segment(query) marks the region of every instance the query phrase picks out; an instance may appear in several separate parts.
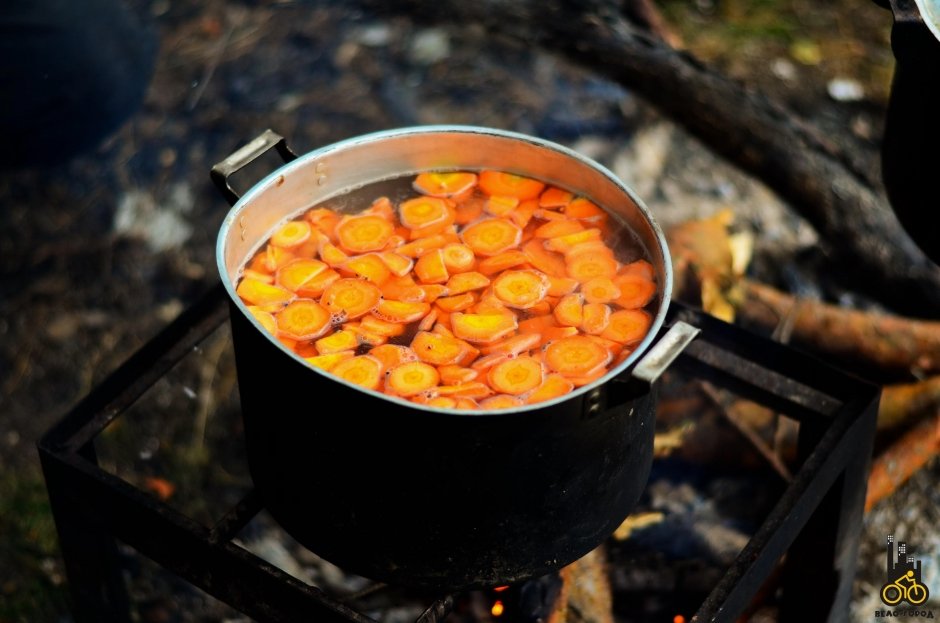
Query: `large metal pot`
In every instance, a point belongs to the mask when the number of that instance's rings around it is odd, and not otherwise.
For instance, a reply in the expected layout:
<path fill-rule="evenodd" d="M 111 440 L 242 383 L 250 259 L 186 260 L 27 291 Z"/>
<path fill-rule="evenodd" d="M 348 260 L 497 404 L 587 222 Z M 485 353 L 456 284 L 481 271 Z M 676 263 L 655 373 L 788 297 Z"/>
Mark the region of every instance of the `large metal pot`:
<path fill-rule="evenodd" d="M 212 169 L 214 179 L 234 205 L 219 233 L 217 261 L 231 300 L 231 322 L 251 475 L 271 514 L 293 537 L 316 553 L 350 571 L 382 581 L 445 590 L 500 585 L 539 575 L 574 561 L 601 543 L 631 511 L 647 481 L 652 456 L 654 397 L 649 369 L 639 382 L 633 370 L 652 345 L 666 313 L 672 278 L 664 236 L 641 201 L 606 169 L 566 148 L 527 136 L 483 128 L 431 126 L 382 132 L 354 138 L 307 153 L 274 171 L 239 199 L 228 183 L 228 175 L 273 146 L 286 158 L 293 157 L 276 134 L 266 133 Z M 634 231 L 656 269 L 659 292 L 651 331 L 628 360 L 596 382 L 560 398 L 535 405 L 490 412 L 459 412 L 409 403 L 352 385 L 307 365 L 260 327 L 234 292 L 240 266 L 280 222 L 321 201 L 363 184 L 430 169 L 485 169 L 511 170 L 587 194 Z"/>

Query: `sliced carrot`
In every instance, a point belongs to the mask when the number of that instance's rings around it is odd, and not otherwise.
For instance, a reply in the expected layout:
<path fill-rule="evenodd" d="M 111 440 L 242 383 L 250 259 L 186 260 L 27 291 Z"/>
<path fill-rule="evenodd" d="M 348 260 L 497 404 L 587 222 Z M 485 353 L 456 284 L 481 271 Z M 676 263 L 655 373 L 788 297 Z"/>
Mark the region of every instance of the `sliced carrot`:
<path fill-rule="evenodd" d="M 416 191 L 434 197 L 449 197 L 460 195 L 473 188 L 477 183 L 477 177 L 474 173 L 466 172 L 425 172 L 418 175 L 413 182 L 413 186 Z"/>
<path fill-rule="evenodd" d="M 526 255 L 521 251 L 513 249 L 484 259 L 479 262 L 477 268 L 480 273 L 487 275 L 498 273 L 513 267 L 520 266 L 527 263 L 528 259 Z"/>
<path fill-rule="evenodd" d="M 239 283 L 235 292 L 248 304 L 256 306 L 265 311 L 277 311 L 286 305 L 295 298 L 295 294 L 289 290 L 279 286 L 266 283 L 253 279 L 243 278 Z"/>
<path fill-rule="evenodd" d="M 329 311 L 315 301 L 308 299 L 297 299 L 289 304 L 277 314 L 277 322 L 279 333 L 287 338 L 300 341 L 313 339 L 319 337 L 331 327 L 331 315 Z"/>
<path fill-rule="evenodd" d="M 390 369 L 407 362 L 418 361 L 417 357 L 413 350 L 407 346 L 390 344 L 385 344 L 374 347 L 369 350 L 368 354 L 381 362 L 384 371 Z"/>
<path fill-rule="evenodd" d="M 438 368 L 440 376 L 441 382 L 446 385 L 457 385 L 470 382 L 479 377 L 479 372 L 471 368 L 451 364 L 449 365 L 443 365 Z"/>
<path fill-rule="evenodd" d="M 249 312 L 267 332 L 273 335 L 277 335 L 277 322 L 275 316 L 271 313 L 262 309 L 261 307 L 250 305 L 247 308 Z"/>
<path fill-rule="evenodd" d="M 472 292 L 467 292 L 453 296 L 437 298 L 436 303 L 439 308 L 445 312 L 450 313 L 466 310 L 477 302 L 476 295 Z"/>
<path fill-rule="evenodd" d="M 547 294 L 551 297 L 559 297 L 573 292 L 579 287 L 579 282 L 575 279 L 567 277 L 557 277 L 549 275 L 548 277 L 550 285 Z"/>
<path fill-rule="evenodd" d="M 451 396 L 457 398 L 465 398 L 476 399 L 483 398 L 492 394 L 492 391 L 487 384 L 477 381 L 473 381 L 458 385 L 442 385 L 437 387 L 435 391 L 440 395 Z"/>
<path fill-rule="evenodd" d="M 529 224 L 535 213 L 539 208 L 537 200 L 527 200 L 522 202 L 506 216 L 521 227 L 524 228 Z M 523 237 L 525 238 L 526 233 L 524 229 Z"/>
<path fill-rule="evenodd" d="M 328 268 L 306 282 L 298 288 L 297 293 L 299 296 L 307 298 L 316 298 L 322 295 L 323 291 L 331 284 L 341 278 L 340 274 L 335 270 Z"/>
<path fill-rule="evenodd" d="M 550 284 L 546 275 L 536 270 L 510 270 L 503 273 L 493 281 L 494 294 L 507 306 L 520 309 L 528 309 L 542 300 L 546 295 Z"/>
<path fill-rule="evenodd" d="M 362 355 L 346 359 L 338 363 L 330 372 L 335 375 L 349 382 L 368 389 L 378 389 L 382 379 L 382 363 L 374 357 L 367 355 Z"/>
<path fill-rule="evenodd" d="M 611 278 L 615 276 L 619 265 L 614 258 L 602 253 L 584 252 L 566 258 L 567 275 L 581 282 L 585 282 L 595 278 L 602 277 Z"/>
<path fill-rule="evenodd" d="M 356 254 L 380 250 L 384 248 L 388 240 L 394 233 L 394 227 L 391 221 L 380 216 L 369 214 L 364 215 L 350 216 L 344 216 L 337 225 L 335 231 L 340 245 L 345 251 Z"/>
<path fill-rule="evenodd" d="M 582 294 L 578 293 L 563 295 L 554 309 L 553 314 L 556 321 L 562 326 L 580 327 L 583 321 L 583 302 L 584 298 Z"/>
<path fill-rule="evenodd" d="M 575 387 L 579 387 L 593 383 L 596 381 L 608 372 L 609 368 L 605 366 L 585 375 L 573 375 L 567 377 Z"/>
<path fill-rule="evenodd" d="M 339 352 L 309 357 L 305 357 L 305 361 L 315 367 L 322 369 L 326 371 L 330 371 L 343 361 L 351 358 L 355 355 L 353 350 L 349 350 Z"/>
<path fill-rule="evenodd" d="M 515 331 L 518 325 L 514 315 L 504 314 L 471 314 L 458 312 L 451 315 L 451 322 L 453 330 L 456 336 L 470 342 L 488 343 L 496 341 Z"/>
<path fill-rule="evenodd" d="M 387 337 L 396 337 L 402 335 L 406 329 L 401 323 L 394 323 L 385 321 L 372 315 L 364 315 L 359 322 L 361 328 L 371 334 L 379 335 Z"/>
<path fill-rule="evenodd" d="M 381 300 L 375 308 L 373 314 L 386 321 L 406 324 L 412 322 L 419 320 L 425 316 L 431 309 L 429 304 L 424 302 L 414 302 L 387 300 Z"/>
<path fill-rule="evenodd" d="M 511 395 L 502 394 L 489 397 L 482 400 L 479 403 L 480 408 L 486 410 L 490 410 L 510 408 L 521 406 L 525 404 L 521 398 Z"/>
<path fill-rule="evenodd" d="M 378 216 L 393 224 L 397 216 L 396 215 L 391 200 L 385 196 L 380 196 L 372 202 L 372 203 L 362 214 Z"/>
<path fill-rule="evenodd" d="M 386 251 L 397 252 L 399 247 L 405 244 L 410 238 L 410 236 L 400 234 L 396 232 L 396 233 L 389 237 L 384 249 Z"/>
<path fill-rule="evenodd" d="M 473 399 L 464 397 L 456 397 L 456 403 L 455 408 L 459 410 L 478 410 L 479 406 Z"/>
<path fill-rule="evenodd" d="M 273 272 L 297 257 L 291 250 L 268 244 L 265 250 L 264 266 L 269 272 Z"/>
<path fill-rule="evenodd" d="M 551 277 L 568 277 L 564 257 L 548 250 L 543 245 L 543 241 L 534 239 L 526 243 L 522 249 L 528 262 L 534 267 Z"/>
<path fill-rule="evenodd" d="M 540 335 L 541 337 L 541 345 L 544 346 L 552 342 L 565 338 L 579 335 L 579 330 L 577 327 L 569 326 L 553 326 L 543 329 Z"/>
<path fill-rule="evenodd" d="M 441 284 L 427 284 L 417 286 L 422 289 L 425 294 L 424 301 L 430 304 L 435 302 L 439 298 L 449 293 L 449 292 L 446 286 Z"/>
<path fill-rule="evenodd" d="M 378 286 L 382 285 L 390 278 L 392 274 L 387 265 L 378 254 L 370 253 L 352 257 L 345 262 L 336 267 L 341 274 L 358 277 L 366 280 Z"/>
<path fill-rule="evenodd" d="M 616 358 L 623 349 L 623 344 L 603 337 L 599 335 L 588 335 L 588 337 L 596 342 L 608 350 L 613 358 Z"/>
<path fill-rule="evenodd" d="M 483 373 L 486 372 L 496 365 L 503 362 L 508 361 L 513 357 L 506 353 L 493 353 L 478 358 L 471 363 L 471 368 L 479 373 Z"/>
<path fill-rule="evenodd" d="M 436 368 L 421 361 L 416 361 L 402 364 L 389 370 L 386 381 L 386 388 L 392 393 L 402 396 L 412 396 L 426 391 L 438 385 L 440 376 Z"/>
<path fill-rule="evenodd" d="M 443 253 L 441 249 L 436 249 L 421 256 L 415 264 L 414 272 L 423 283 L 434 284 L 444 283 L 450 278 L 443 258 Z"/>
<path fill-rule="evenodd" d="M 477 197 L 472 197 L 467 200 L 457 205 L 455 209 L 456 213 L 455 218 L 455 222 L 459 225 L 465 225 L 473 222 L 480 218 L 483 213 L 485 201 L 481 198 Z"/>
<path fill-rule="evenodd" d="M 602 255 L 615 260 L 615 256 L 611 248 L 601 240 L 589 240 L 575 244 L 566 250 L 564 254 L 566 261 L 570 258 L 582 253 L 590 253 L 598 255 Z"/>
<path fill-rule="evenodd" d="M 574 384 L 563 376 L 559 374 L 547 374 L 540 385 L 525 396 L 526 403 L 529 404 L 550 400 L 565 395 L 574 389 Z"/>
<path fill-rule="evenodd" d="M 490 196 L 509 196 L 524 200 L 538 197 L 545 185 L 545 184 L 536 180 L 506 172 L 500 171 L 487 170 L 480 172 L 478 181 L 480 189 Z"/>
<path fill-rule="evenodd" d="M 656 293 L 656 284 L 642 275 L 635 273 L 629 273 L 614 277 L 613 281 L 620 290 L 620 295 L 615 301 L 616 304 L 625 309 L 638 309 L 643 307 L 649 303 Z"/>
<path fill-rule="evenodd" d="M 609 323 L 611 315 L 611 310 L 608 305 L 601 303 L 586 303 L 583 308 L 583 318 L 581 328 L 584 332 L 593 335 L 599 335 L 606 329 Z"/>
<path fill-rule="evenodd" d="M 315 277 L 329 268 L 326 264 L 318 260 L 307 258 L 297 258 L 278 269 L 275 278 L 277 284 L 293 292 L 295 292 Z"/>
<path fill-rule="evenodd" d="M 256 280 L 264 283 L 271 284 L 275 284 L 275 276 L 266 270 L 262 271 L 255 270 L 247 268 L 242 271 L 242 277 Z"/>
<path fill-rule="evenodd" d="M 289 350 L 296 352 L 298 344 L 298 340 L 292 339 L 282 334 L 278 335 L 276 339 L 284 346 Z"/>
<path fill-rule="evenodd" d="M 327 239 L 324 238 L 319 245 L 319 253 L 320 259 L 332 267 L 336 267 L 347 261 L 350 257 L 346 253 Z"/>
<path fill-rule="evenodd" d="M 549 239 L 579 232 L 585 229 L 583 225 L 577 220 L 569 220 L 551 220 L 541 225 L 535 230 L 534 235 L 537 238 Z"/>
<path fill-rule="evenodd" d="M 602 240 L 602 234 L 600 230 L 596 228 L 591 228 L 545 239 L 544 246 L 547 250 L 565 253 L 571 250 L 574 246 L 585 242 Z"/>
<path fill-rule="evenodd" d="M 413 258 L 417 258 L 434 249 L 441 248 L 450 242 L 449 237 L 443 234 L 437 234 L 417 239 L 402 245 L 395 249 L 396 253 Z"/>
<path fill-rule="evenodd" d="M 473 270 L 476 260 L 473 251 L 465 245 L 457 243 L 452 243 L 444 246 L 442 250 L 443 260 L 448 272 L 452 274 L 461 273 Z"/>
<path fill-rule="evenodd" d="M 439 310 L 433 310 L 439 313 L 438 314 L 436 320 L 431 331 L 438 334 L 450 337 L 455 337 L 453 332 L 448 327 L 450 314 Z"/>
<path fill-rule="evenodd" d="M 337 213 L 332 210 L 325 208 L 315 208 L 305 213 L 304 218 L 313 225 L 321 232 L 330 238 L 335 240 L 335 229 L 341 218 Z"/>
<path fill-rule="evenodd" d="M 320 354 L 313 341 L 303 341 L 299 342 L 296 342 L 292 349 L 297 355 L 304 358 L 316 356 Z M 279 340 L 283 340 L 283 337 L 279 337 Z"/>
<path fill-rule="evenodd" d="M 454 275 L 449 279 L 446 285 L 449 294 L 456 295 L 486 287 L 490 284 L 490 279 L 481 273 L 475 272 L 466 272 Z"/>
<path fill-rule="evenodd" d="M 628 345 L 640 341 L 648 332 L 652 322 L 652 318 L 650 314 L 642 310 L 636 309 L 629 309 L 612 312 L 607 328 L 600 335 L 604 338 Z"/>
<path fill-rule="evenodd" d="M 606 212 L 588 199 L 581 197 L 571 201 L 564 209 L 564 214 L 570 218 L 582 219 L 594 222 L 602 220 L 606 220 L 607 216 Z"/>
<path fill-rule="evenodd" d="M 545 189 L 539 197 L 539 205 L 544 208 L 560 208 L 566 206 L 573 198 L 573 194 L 569 192 L 553 186 Z"/>
<path fill-rule="evenodd" d="M 454 398 L 446 396 L 437 396 L 427 401 L 427 406 L 436 407 L 446 409 L 451 409 L 458 408 L 458 400 Z"/>
<path fill-rule="evenodd" d="M 373 284 L 363 280 L 352 278 L 344 278 L 331 283 L 325 290 L 320 300 L 321 304 L 331 313 L 346 320 L 357 318 L 369 312 L 381 301 L 381 291 Z"/>
<path fill-rule="evenodd" d="M 465 228 L 461 235 L 464 243 L 479 255 L 488 256 L 493 256 L 508 250 L 518 245 L 520 241 L 522 232 L 520 227 L 509 220 L 498 218 L 492 218 L 477 222 Z"/>
<path fill-rule="evenodd" d="M 560 212 L 555 211 L 548 209 L 541 208 L 536 210 L 533 216 L 537 219 L 542 220 L 567 220 L 566 216 Z"/>
<path fill-rule="evenodd" d="M 527 356 L 519 356 L 497 364 L 490 369 L 487 376 L 487 381 L 496 392 L 515 395 L 523 394 L 537 387 L 542 383 L 543 377 L 542 365 L 537 359 Z"/>
<path fill-rule="evenodd" d="M 418 331 L 431 331 L 435 324 L 441 312 L 437 309 L 432 309 L 420 322 L 417 327 Z"/>
<path fill-rule="evenodd" d="M 540 342 L 540 335 L 533 333 L 526 334 L 521 333 L 512 336 L 500 341 L 482 347 L 481 352 L 486 355 L 500 353 L 515 356 L 529 351 L 539 346 Z"/>
<path fill-rule="evenodd" d="M 418 332 L 411 343 L 411 347 L 421 361 L 435 365 L 456 365 L 461 363 L 469 353 L 462 341 L 452 337 L 429 332 Z"/>
<path fill-rule="evenodd" d="M 399 207 L 399 218 L 403 226 L 413 230 L 425 230 L 429 228 L 443 227 L 454 222 L 456 215 L 455 211 L 449 207 L 445 201 L 439 198 L 423 196 L 403 201 Z"/>
<path fill-rule="evenodd" d="M 327 336 L 319 339 L 315 343 L 318 353 L 322 355 L 349 350 L 354 350 L 360 345 L 355 333 L 347 330 L 339 330 Z"/>
<path fill-rule="evenodd" d="M 609 351 L 585 336 L 574 336 L 561 339 L 548 344 L 545 350 L 545 364 L 552 370 L 566 376 L 584 376 L 595 372 L 599 369 L 603 369 L 611 359 Z"/>
<path fill-rule="evenodd" d="M 402 277 L 393 277 L 383 284 L 380 289 L 384 298 L 394 300 L 413 302 L 419 302 L 424 300 L 426 296 L 425 291 L 417 285 L 410 274 Z"/>
<path fill-rule="evenodd" d="M 502 216 L 514 210 L 519 204 L 519 200 L 517 197 L 505 196 L 492 196 L 487 199 L 483 209 L 488 213 L 494 216 Z"/>
<path fill-rule="evenodd" d="M 307 241 L 311 235 L 311 225 L 305 221 L 290 221 L 282 226 L 271 236 L 270 243 L 276 247 L 287 248 L 295 247 Z"/>
<path fill-rule="evenodd" d="M 360 323 L 346 323 L 344 326 L 350 331 L 354 332 L 360 345 L 364 345 L 370 347 L 375 347 L 385 345 L 389 340 L 388 336 L 372 332 L 362 327 Z"/>
<path fill-rule="evenodd" d="M 621 275 L 636 275 L 644 277 L 651 281 L 655 279 L 655 269 L 648 261 L 640 259 L 623 265 L 618 274 Z"/>
<path fill-rule="evenodd" d="M 519 333 L 541 333 L 550 328 L 559 326 L 552 315 L 544 315 L 540 316 L 534 316 L 518 322 Z"/>
<path fill-rule="evenodd" d="M 581 290 L 587 303 L 607 303 L 616 300 L 621 294 L 619 287 L 608 277 L 596 277 L 582 283 Z"/>
<path fill-rule="evenodd" d="M 378 253 L 378 256 L 384 263 L 393 275 L 400 277 L 410 273 L 414 265 L 414 261 L 410 258 L 394 252 L 386 251 Z"/>
<path fill-rule="evenodd" d="M 554 308 L 554 304 L 548 300 L 549 296 L 534 304 L 528 308 L 526 308 L 526 313 L 537 315 L 541 315 L 550 314 Z"/>

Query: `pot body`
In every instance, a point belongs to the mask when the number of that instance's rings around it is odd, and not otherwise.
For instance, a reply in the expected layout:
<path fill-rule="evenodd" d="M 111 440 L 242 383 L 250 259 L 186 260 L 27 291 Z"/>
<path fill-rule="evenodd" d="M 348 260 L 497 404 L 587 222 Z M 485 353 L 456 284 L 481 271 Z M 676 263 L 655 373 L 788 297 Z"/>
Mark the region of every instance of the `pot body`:
<path fill-rule="evenodd" d="M 673 283 L 663 235 L 639 200 L 608 171 L 567 149 L 529 137 L 486 129 L 448 126 L 413 128 L 363 136 L 312 152 L 275 171 L 238 200 L 221 229 L 218 250 L 219 269 L 231 299 L 232 328 L 250 471 L 256 487 L 274 518 L 304 546 L 345 569 L 384 582 L 441 590 L 502 585 L 543 574 L 574 561 L 601 543 L 630 512 L 646 483 L 652 459 L 654 399 L 652 387 L 629 380 L 629 369 L 650 345 L 662 323 Z M 259 326 L 233 291 L 241 265 L 278 224 L 321 201 L 360 185 L 431 169 L 485 169 L 511 170 L 586 194 L 620 219 L 654 266 L 660 286 L 652 329 L 630 358 L 596 382 L 557 399 L 534 405 L 490 412 L 461 412 L 422 406 L 363 389 L 307 365 Z"/>

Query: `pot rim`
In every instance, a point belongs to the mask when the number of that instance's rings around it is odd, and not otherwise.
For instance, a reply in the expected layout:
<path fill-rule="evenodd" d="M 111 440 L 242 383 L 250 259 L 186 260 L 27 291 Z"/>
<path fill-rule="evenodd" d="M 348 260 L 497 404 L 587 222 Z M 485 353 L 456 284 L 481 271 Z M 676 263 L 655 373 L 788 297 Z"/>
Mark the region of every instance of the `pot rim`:
<path fill-rule="evenodd" d="M 216 264 L 225 289 L 230 299 L 249 322 L 280 350 L 315 373 L 328 378 L 332 381 L 396 404 L 405 405 L 419 412 L 465 417 L 497 416 L 526 413 L 554 406 L 583 395 L 622 375 L 637 362 L 651 346 L 663 324 L 669 307 L 673 285 L 672 263 L 664 233 L 643 201 L 611 171 L 599 163 L 569 148 L 547 140 L 520 133 L 487 127 L 464 125 L 421 125 L 378 131 L 349 138 L 312 150 L 277 168 L 255 184 L 230 208 L 219 230 L 216 248 Z M 662 301 L 652 320 L 649 331 L 626 360 L 595 381 L 554 399 L 516 407 L 488 410 L 461 410 L 423 405 L 353 384 L 309 364 L 301 357 L 283 345 L 256 320 L 236 293 L 234 282 L 229 278 L 225 260 L 226 241 L 242 209 L 282 176 L 332 152 L 359 145 L 410 135 L 436 133 L 479 134 L 526 142 L 561 154 L 597 171 L 632 200 L 652 230 L 658 248 L 646 250 L 652 253 L 658 251 L 663 257 Z"/>

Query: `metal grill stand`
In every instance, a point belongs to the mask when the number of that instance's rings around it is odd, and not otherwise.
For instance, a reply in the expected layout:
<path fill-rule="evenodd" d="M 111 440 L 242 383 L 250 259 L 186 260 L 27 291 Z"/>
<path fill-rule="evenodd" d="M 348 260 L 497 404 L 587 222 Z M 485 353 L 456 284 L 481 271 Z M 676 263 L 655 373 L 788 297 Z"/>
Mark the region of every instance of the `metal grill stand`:
<path fill-rule="evenodd" d="M 252 491 L 209 529 L 98 466 L 94 446 L 96 436 L 226 319 L 227 307 L 223 287 L 217 286 L 130 358 L 45 435 L 38 446 L 73 599 L 73 613 L 77 623 L 129 623 L 130 608 L 118 561 L 116 538 L 210 594 L 258 621 L 274 623 L 307 621 L 369 623 L 373 620 L 323 591 L 303 583 L 232 542 L 233 537 L 264 507 Z M 780 621 L 848 621 L 850 597 L 880 390 L 799 352 L 674 303 L 666 326 L 681 320 L 702 330 L 674 364 L 685 372 L 757 402 L 799 422 L 800 467 L 789 487 L 695 615 L 695 621 L 735 621 L 786 553 Z M 453 607 L 453 596 L 444 596 L 432 602 L 418 621 L 428 623 L 443 619 Z"/>

